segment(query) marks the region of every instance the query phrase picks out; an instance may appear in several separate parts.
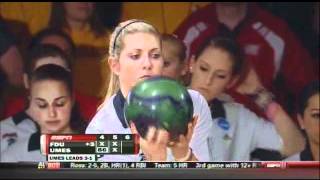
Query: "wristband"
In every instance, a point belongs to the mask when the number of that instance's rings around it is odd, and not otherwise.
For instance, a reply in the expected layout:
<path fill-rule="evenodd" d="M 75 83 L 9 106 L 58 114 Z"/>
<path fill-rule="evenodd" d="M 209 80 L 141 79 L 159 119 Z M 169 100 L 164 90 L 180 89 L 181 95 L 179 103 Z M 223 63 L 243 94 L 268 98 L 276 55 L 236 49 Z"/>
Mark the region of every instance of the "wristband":
<path fill-rule="evenodd" d="M 260 108 L 266 112 L 269 105 L 270 104 L 274 101 L 274 95 L 270 92 L 268 92 L 268 91 L 264 89 L 261 89 L 257 91 L 253 96 L 253 98 L 255 102 Z"/>

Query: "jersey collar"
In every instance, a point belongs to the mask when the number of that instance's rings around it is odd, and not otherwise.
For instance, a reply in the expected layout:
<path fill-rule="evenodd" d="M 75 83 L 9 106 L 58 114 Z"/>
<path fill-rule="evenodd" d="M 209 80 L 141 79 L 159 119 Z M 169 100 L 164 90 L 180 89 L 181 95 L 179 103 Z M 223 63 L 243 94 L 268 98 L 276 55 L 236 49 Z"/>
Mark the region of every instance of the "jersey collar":
<path fill-rule="evenodd" d="M 29 139 L 28 147 L 28 151 L 40 150 L 40 136 L 41 134 L 39 130 L 38 131 L 32 134 Z"/>
<path fill-rule="evenodd" d="M 123 95 L 120 90 L 119 90 L 113 100 L 113 103 L 117 116 L 121 123 L 123 127 L 124 128 L 128 128 L 128 126 L 124 116 L 124 107 L 125 99 Z"/>
<path fill-rule="evenodd" d="M 212 116 L 212 119 L 222 118 L 226 118 L 226 114 L 225 110 L 223 106 L 223 102 L 217 99 L 213 99 L 210 103 L 209 101 L 209 105 Z"/>
<path fill-rule="evenodd" d="M 32 120 L 32 119 L 25 111 L 21 111 L 23 112 L 20 112 L 12 116 L 12 119 L 15 124 L 16 125 L 17 125 L 23 121 L 23 120 L 28 119 Z"/>

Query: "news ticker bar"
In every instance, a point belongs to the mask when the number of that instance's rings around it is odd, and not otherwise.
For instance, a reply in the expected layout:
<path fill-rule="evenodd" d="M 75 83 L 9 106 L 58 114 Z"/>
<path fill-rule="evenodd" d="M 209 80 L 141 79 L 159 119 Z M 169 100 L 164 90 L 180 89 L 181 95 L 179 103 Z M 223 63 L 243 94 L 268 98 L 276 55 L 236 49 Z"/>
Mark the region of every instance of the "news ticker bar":
<path fill-rule="evenodd" d="M 38 169 L 99 169 L 151 169 L 211 169 L 229 169 L 234 168 L 247 169 L 252 168 L 250 169 L 259 168 L 283 168 L 281 169 L 290 168 L 319 168 L 320 166 L 319 161 L 307 161 L 285 162 L 278 162 L 280 161 L 272 162 L 266 162 L 87 162 L 89 163 L 83 162 L 38 162 Z"/>
<path fill-rule="evenodd" d="M 76 155 L 83 154 L 137 154 L 139 151 L 139 138 L 134 134 L 97 134 L 67 135 L 49 135 L 41 135 L 40 141 L 41 145 L 41 152 L 43 155 L 64 154 L 78 154 Z"/>

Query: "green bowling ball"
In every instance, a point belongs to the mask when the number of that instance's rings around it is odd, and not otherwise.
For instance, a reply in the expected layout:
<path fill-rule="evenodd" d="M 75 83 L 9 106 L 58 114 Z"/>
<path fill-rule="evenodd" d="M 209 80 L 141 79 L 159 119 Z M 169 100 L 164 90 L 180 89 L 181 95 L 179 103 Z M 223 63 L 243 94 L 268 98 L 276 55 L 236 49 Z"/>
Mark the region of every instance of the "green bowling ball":
<path fill-rule="evenodd" d="M 193 102 L 186 88 L 177 81 L 169 78 L 156 76 L 158 77 L 153 77 L 138 83 L 129 93 L 124 108 L 125 117 L 128 122 L 132 121 L 135 125 L 139 134 L 144 138 L 146 136 L 148 128 L 152 125 L 158 129 L 161 128 L 167 130 L 170 134 L 170 140 L 176 140 L 179 135 L 187 133 L 187 124 L 192 120 L 193 114 Z"/>

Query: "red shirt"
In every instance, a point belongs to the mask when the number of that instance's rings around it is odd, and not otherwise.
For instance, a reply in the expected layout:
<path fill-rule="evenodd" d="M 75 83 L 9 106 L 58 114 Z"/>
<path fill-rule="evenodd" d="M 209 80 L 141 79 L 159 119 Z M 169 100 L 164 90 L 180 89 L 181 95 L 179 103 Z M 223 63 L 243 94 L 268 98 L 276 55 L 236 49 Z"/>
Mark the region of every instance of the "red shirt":
<path fill-rule="evenodd" d="M 245 19 L 231 32 L 233 37 L 241 47 L 245 55 L 246 61 L 252 64 L 256 71 L 264 87 L 272 91 L 279 97 L 287 92 L 276 92 L 274 91 L 273 82 L 276 76 L 281 75 L 285 82 L 281 85 L 289 90 L 294 96 L 298 95 L 302 88 L 312 80 L 316 79 L 317 76 L 315 72 L 314 62 L 308 52 L 300 43 L 293 33 L 289 29 L 285 22 L 253 3 L 248 3 L 248 10 Z M 175 33 L 179 38 L 183 40 L 187 47 L 187 56 L 189 57 L 194 54 L 202 43 L 207 39 L 225 33 L 222 24 L 218 22 L 217 17 L 215 4 L 213 3 L 190 15 L 178 28 Z M 230 93 L 237 101 L 246 105 L 250 109 L 259 114 L 255 109 L 254 105 L 248 105 L 249 99 L 231 90 Z"/>
<path fill-rule="evenodd" d="M 95 114 L 97 109 L 100 104 L 100 100 L 98 98 L 86 95 L 77 92 L 76 91 L 75 96 L 76 101 L 79 105 L 80 112 L 85 121 L 90 122 L 90 121 L 93 117 Z M 27 96 L 20 95 L 22 96 L 9 97 L 6 102 L 4 106 L 4 116 L 2 117 L 6 118 L 11 116 L 19 112 L 23 111 L 26 107 L 26 98 Z"/>

